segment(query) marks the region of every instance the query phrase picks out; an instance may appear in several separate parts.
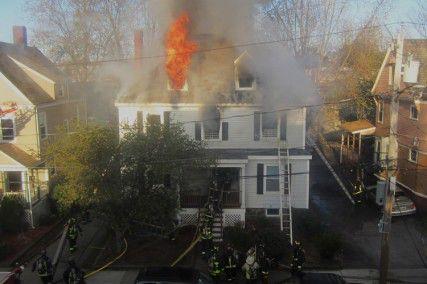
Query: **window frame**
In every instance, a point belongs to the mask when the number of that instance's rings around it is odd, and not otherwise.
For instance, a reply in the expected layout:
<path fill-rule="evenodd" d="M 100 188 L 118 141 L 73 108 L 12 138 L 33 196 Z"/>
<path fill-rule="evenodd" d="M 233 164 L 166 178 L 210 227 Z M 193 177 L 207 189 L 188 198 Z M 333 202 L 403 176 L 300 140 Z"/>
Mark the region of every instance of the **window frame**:
<path fill-rule="evenodd" d="M 418 163 L 418 159 L 419 153 L 417 149 L 415 148 L 409 148 L 408 155 L 408 161 L 414 163 Z M 414 150 L 416 155 L 415 159 L 416 160 L 412 159 L 412 153 Z"/>
<path fill-rule="evenodd" d="M 384 101 L 381 100 L 378 104 L 377 111 L 377 115 L 376 113 L 377 118 L 377 122 L 380 123 L 384 123 Z"/>
<path fill-rule="evenodd" d="M 255 76 L 254 77 L 252 73 L 251 76 L 253 77 L 252 86 L 250 87 L 242 87 L 240 86 L 239 67 L 239 63 L 235 63 L 235 87 L 236 91 L 251 91 L 256 90 L 257 86 L 257 84 Z"/>
<path fill-rule="evenodd" d="M 264 194 L 275 194 L 280 193 L 280 177 L 279 166 L 277 165 L 269 164 L 265 164 L 264 167 Z M 278 184 L 278 189 L 273 191 L 271 190 L 267 190 L 267 181 L 268 179 L 272 179 L 277 180 Z M 277 169 L 278 175 L 275 177 L 269 177 L 268 174 L 268 167 L 276 167 Z"/>
<path fill-rule="evenodd" d="M 280 138 L 280 124 L 279 120 L 280 120 L 275 114 L 274 112 L 261 112 L 260 123 L 260 134 L 261 138 L 266 139 L 276 139 Z M 271 136 L 267 135 L 266 137 L 264 134 L 264 130 L 263 123 L 264 115 L 266 115 L 269 114 L 275 115 L 275 121 L 276 127 L 275 132 L 276 130 L 276 136 Z M 265 128 L 270 130 L 273 128 Z"/>
<path fill-rule="evenodd" d="M 419 118 L 419 112 L 415 105 L 416 104 L 411 104 L 409 112 L 410 113 L 409 115 L 410 119 L 414 120 L 418 120 Z M 412 115 L 414 114 L 413 111 L 414 109 L 416 113 L 416 117 Z"/>
<path fill-rule="evenodd" d="M 16 137 L 16 125 L 15 116 L 6 115 L 0 118 L 0 142 L 5 143 L 15 141 Z M 2 122 L 4 120 L 11 120 L 12 122 L 13 138 L 11 139 L 4 139 L 3 133 L 3 129 Z M 11 128 L 6 128 L 9 129 Z"/>
<path fill-rule="evenodd" d="M 38 115 L 38 122 L 39 136 L 42 141 L 48 138 L 47 120 L 46 112 L 39 112 Z M 41 124 L 42 120 L 44 123 L 44 133 L 42 133 L 41 128 Z M 44 117 L 43 118 L 43 119 L 40 118 Z"/>
<path fill-rule="evenodd" d="M 265 216 L 268 217 L 279 217 L 280 215 L 280 208 L 266 208 L 265 211 Z M 269 214 L 268 211 L 271 210 L 277 210 L 277 214 Z"/>

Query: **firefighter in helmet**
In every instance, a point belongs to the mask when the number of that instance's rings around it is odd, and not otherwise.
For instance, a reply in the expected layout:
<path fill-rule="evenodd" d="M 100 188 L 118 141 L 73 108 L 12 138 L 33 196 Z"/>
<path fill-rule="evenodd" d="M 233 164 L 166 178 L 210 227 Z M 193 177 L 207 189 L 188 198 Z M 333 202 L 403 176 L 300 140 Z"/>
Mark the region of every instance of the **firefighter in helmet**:
<path fill-rule="evenodd" d="M 50 259 L 47 255 L 45 250 L 43 249 L 40 254 L 40 255 L 33 264 L 32 268 L 32 272 L 36 271 L 42 282 L 43 283 L 51 283 L 53 280 L 53 267 L 52 263 Z"/>
<path fill-rule="evenodd" d="M 258 246 L 256 254 L 258 263 L 259 263 L 261 277 L 263 283 L 268 283 L 269 275 L 269 259 L 268 259 L 265 251 L 265 247 L 263 243 L 262 243 Z"/>
<path fill-rule="evenodd" d="M 305 253 L 299 241 L 294 241 L 293 248 L 293 257 L 291 265 L 291 271 L 292 275 L 295 275 L 299 277 L 302 276 L 302 269 L 303 265 L 305 262 Z"/>
<path fill-rule="evenodd" d="M 208 265 L 209 263 L 209 273 L 215 283 L 220 283 L 220 278 L 222 273 L 222 269 L 221 264 L 219 257 L 219 249 L 216 245 L 213 249 L 212 255 L 209 260 Z"/>
<path fill-rule="evenodd" d="M 236 272 L 238 259 L 237 258 L 234 250 L 231 245 L 228 245 L 224 254 L 222 262 L 223 262 L 222 266 L 224 267 L 225 276 L 227 281 L 232 282 L 236 277 Z"/>
<path fill-rule="evenodd" d="M 68 267 L 67 268 L 64 272 L 63 275 L 63 279 L 65 283 L 70 284 L 80 284 L 84 283 L 84 276 L 83 271 L 79 268 L 77 266 L 74 261 L 75 260 L 70 259 L 68 263 Z"/>
<path fill-rule="evenodd" d="M 77 239 L 79 235 L 82 231 L 75 218 L 70 218 L 67 224 L 68 224 L 68 226 L 66 236 L 67 239 L 69 244 L 69 250 L 71 254 L 75 252 L 76 249 Z"/>
<path fill-rule="evenodd" d="M 212 230 L 210 226 L 203 226 L 201 233 L 201 252 L 203 257 L 208 256 L 211 251 L 213 242 L 213 235 Z"/>
<path fill-rule="evenodd" d="M 245 263 L 242 268 L 244 272 L 246 283 L 256 283 L 258 279 L 258 273 L 259 265 L 256 260 L 256 256 L 255 249 L 252 248 L 248 251 Z"/>

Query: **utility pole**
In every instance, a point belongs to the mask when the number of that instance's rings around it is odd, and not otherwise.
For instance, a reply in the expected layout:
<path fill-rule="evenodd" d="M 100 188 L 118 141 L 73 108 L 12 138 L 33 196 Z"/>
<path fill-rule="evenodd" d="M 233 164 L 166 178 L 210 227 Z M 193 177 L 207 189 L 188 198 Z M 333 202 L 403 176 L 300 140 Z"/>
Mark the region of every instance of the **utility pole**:
<path fill-rule="evenodd" d="M 390 100 L 390 129 L 387 154 L 386 159 L 386 176 L 387 180 L 385 189 L 383 208 L 383 215 L 379 224 L 379 228 L 381 235 L 380 275 L 380 284 L 386 284 L 387 280 L 389 261 L 389 234 L 391 230 L 391 216 L 394 200 L 394 196 L 396 184 L 395 170 L 397 165 L 397 157 L 398 149 L 397 132 L 399 103 L 398 98 L 400 91 L 400 85 L 402 76 L 401 71 L 402 65 L 403 43 L 403 36 L 400 32 L 396 41 L 391 47 L 394 52 L 395 58 L 395 64 L 393 82 L 393 91 Z"/>

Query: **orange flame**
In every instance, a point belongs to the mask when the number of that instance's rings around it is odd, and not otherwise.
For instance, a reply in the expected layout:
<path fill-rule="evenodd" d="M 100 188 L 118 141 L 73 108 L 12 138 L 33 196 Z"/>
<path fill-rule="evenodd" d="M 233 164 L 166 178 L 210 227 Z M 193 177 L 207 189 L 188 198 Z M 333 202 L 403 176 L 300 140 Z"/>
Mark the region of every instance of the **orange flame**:
<path fill-rule="evenodd" d="M 166 39 L 167 58 L 166 63 L 166 70 L 170 80 L 171 86 L 174 90 L 179 90 L 183 88 L 186 81 L 186 78 L 191 60 L 191 55 L 196 52 L 198 47 L 196 43 L 189 40 L 188 37 L 188 29 L 187 27 L 190 20 L 188 14 L 183 13 L 171 26 L 167 34 Z"/>

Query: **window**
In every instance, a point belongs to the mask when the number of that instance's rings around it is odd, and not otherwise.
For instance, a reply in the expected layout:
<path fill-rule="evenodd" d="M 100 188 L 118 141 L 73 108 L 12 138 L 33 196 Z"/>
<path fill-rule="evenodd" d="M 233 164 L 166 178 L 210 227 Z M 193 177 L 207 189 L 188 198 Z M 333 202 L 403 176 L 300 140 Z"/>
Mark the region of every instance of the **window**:
<path fill-rule="evenodd" d="M 381 160 L 381 141 L 379 138 L 376 142 L 376 146 L 375 159 L 376 162 L 380 162 Z"/>
<path fill-rule="evenodd" d="M 236 90 L 254 90 L 256 86 L 256 82 L 255 78 L 250 71 L 250 67 L 248 63 L 240 61 L 240 63 L 236 63 L 235 68 L 235 80 Z M 244 60 L 243 57 L 242 60 Z"/>
<path fill-rule="evenodd" d="M 280 210 L 281 209 L 275 208 L 269 208 L 267 209 L 266 210 L 266 216 L 279 216 Z"/>
<path fill-rule="evenodd" d="M 0 140 L 7 141 L 9 141 L 14 140 L 15 136 L 14 125 L 14 119 L 10 118 L 4 118 L 0 120 L 0 124 L 1 130 Z"/>
<path fill-rule="evenodd" d="M 266 192 L 278 192 L 279 190 L 279 167 L 277 166 L 266 166 Z"/>
<path fill-rule="evenodd" d="M 377 122 L 383 123 L 384 119 L 384 103 L 385 102 L 381 101 L 378 103 L 377 110 Z"/>
<path fill-rule="evenodd" d="M 6 177 L 6 191 L 9 192 L 18 192 L 22 191 L 22 187 L 21 172 L 16 172 L 12 171 L 10 172 L 6 172 L 5 179 Z"/>
<path fill-rule="evenodd" d="M 220 112 L 216 106 L 207 106 L 201 110 L 202 112 L 201 116 L 203 120 L 203 123 L 204 139 L 209 140 L 221 139 L 220 138 L 221 117 Z"/>
<path fill-rule="evenodd" d="M 418 159 L 418 151 L 415 149 L 410 149 L 409 152 L 409 158 L 408 156 L 409 161 L 414 162 L 416 163 Z"/>
<path fill-rule="evenodd" d="M 418 120 L 418 110 L 415 105 L 411 105 L 410 110 L 410 118 L 414 120 Z"/>
<path fill-rule="evenodd" d="M 38 118 L 39 134 L 41 139 L 45 139 L 47 136 L 47 129 L 46 118 L 46 114 L 45 112 L 41 112 L 38 114 Z"/>
<path fill-rule="evenodd" d="M 141 111 L 137 111 L 137 113 L 136 126 L 138 131 L 141 132 L 143 131 L 143 112 Z"/>
<path fill-rule="evenodd" d="M 147 116 L 147 124 L 151 126 L 156 125 L 160 125 L 161 123 L 161 116 L 159 115 L 150 114 L 148 115 Z"/>
<path fill-rule="evenodd" d="M 263 113 L 262 116 L 262 136 L 264 137 L 271 138 L 276 138 L 278 133 L 278 127 L 277 118 L 275 113 Z"/>

